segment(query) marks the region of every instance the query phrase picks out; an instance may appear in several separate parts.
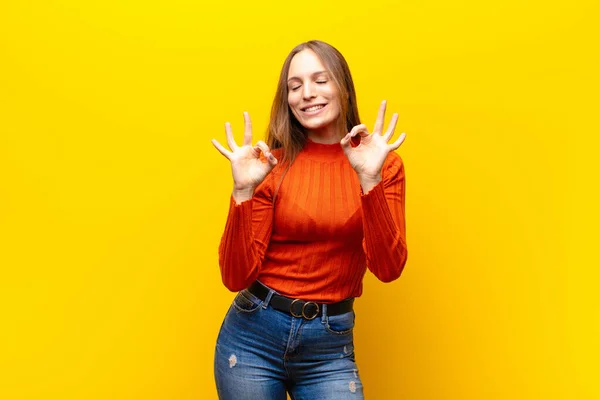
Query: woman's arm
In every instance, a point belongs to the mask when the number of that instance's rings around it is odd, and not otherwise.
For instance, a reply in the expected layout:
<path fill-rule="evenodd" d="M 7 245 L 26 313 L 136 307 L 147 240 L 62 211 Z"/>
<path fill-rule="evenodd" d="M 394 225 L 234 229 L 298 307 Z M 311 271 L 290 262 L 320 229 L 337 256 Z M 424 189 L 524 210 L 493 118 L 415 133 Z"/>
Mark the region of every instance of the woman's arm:
<path fill-rule="evenodd" d="M 402 272 L 407 259 L 407 253 L 405 223 L 405 175 L 403 161 L 397 153 L 390 152 L 382 169 L 382 178 L 380 182 L 373 186 L 371 190 L 361 195 L 364 237 L 363 244 L 369 270 L 380 280 L 384 282 L 389 282 L 398 278 Z"/>
<path fill-rule="evenodd" d="M 219 261 L 223 283 L 230 291 L 237 291 L 247 288 L 258 276 L 271 235 L 273 219 L 272 188 L 272 174 L 270 174 L 256 190 L 251 199 L 237 203 L 232 194 L 228 217 L 219 247 Z"/>
<path fill-rule="evenodd" d="M 243 144 L 239 147 L 234 139 L 230 124 L 225 123 L 226 137 L 230 151 L 213 138 L 212 143 L 219 152 L 230 161 L 233 175 L 234 187 L 230 200 L 229 214 L 219 249 L 219 261 L 223 281 L 226 287 L 233 291 L 238 291 L 248 287 L 253 280 L 257 277 L 271 233 L 272 225 L 272 196 L 270 192 L 272 177 L 271 171 L 278 162 L 267 145 L 263 141 L 259 141 L 256 145 L 252 146 L 252 127 L 249 115 L 245 111 L 244 116 L 245 123 Z"/>
<path fill-rule="evenodd" d="M 394 133 L 399 114 L 394 113 L 387 129 L 384 133 L 384 120 L 387 102 L 382 101 L 373 132 L 371 135 L 364 124 L 357 125 L 342 139 L 340 143 L 351 165 L 357 174 L 361 185 L 362 194 L 361 198 L 363 217 L 363 229 L 364 233 L 363 246 L 366 256 L 368 268 L 382 281 L 387 282 L 397 279 L 403 270 L 407 257 L 404 212 L 404 192 L 405 188 L 404 169 L 401 158 L 394 152 L 403 142 L 406 136 L 403 132 L 394 143 L 388 144 Z M 352 142 L 358 136 L 360 140 L 357 146 L 352 146 Z"/>

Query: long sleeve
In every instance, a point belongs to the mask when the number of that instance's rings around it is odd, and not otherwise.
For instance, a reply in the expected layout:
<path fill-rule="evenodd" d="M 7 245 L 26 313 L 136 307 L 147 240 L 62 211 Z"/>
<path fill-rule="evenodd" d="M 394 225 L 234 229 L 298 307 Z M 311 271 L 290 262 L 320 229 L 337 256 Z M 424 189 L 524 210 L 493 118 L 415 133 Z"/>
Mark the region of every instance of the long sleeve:
<path fill-rule="evenodd" d="M 382 181 L 366 194 L 361 195 L 362 215 L 364 236 L 363 245 L 369 270 L 380 280 L 384 282 L 389 282 L 398 278 L 402 272 L 407 259 L 407 253 L 405 223 L 405 176 L 403 162 L 398 154 L 391 152 L 385 162 L 382 171 Z"/>
<path fill-rule="evenodd" d="M 235 200 L 231 197 L 228 217 L 219 247 L 219 261 L 223 283 L 230 291 L 237 291 L 247 288 L 258 276 L 271 235 L 273 222 L 272 185 L 272 173 L 257 188 L 252 199 L 236 204 Z"/>

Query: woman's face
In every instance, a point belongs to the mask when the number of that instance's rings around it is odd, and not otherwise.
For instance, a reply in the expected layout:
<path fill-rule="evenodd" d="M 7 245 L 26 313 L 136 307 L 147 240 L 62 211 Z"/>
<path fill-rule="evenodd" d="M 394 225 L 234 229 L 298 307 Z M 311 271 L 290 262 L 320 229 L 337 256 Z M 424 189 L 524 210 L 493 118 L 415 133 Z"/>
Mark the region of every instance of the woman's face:
<path fill-rule="evenodd" d="M 341 110 L 338 91 L 328 72 L 317 55 L 311 49 L 306 49 L 293 56 L 288 73 L 288 103 L 292 112 L 301 125 L 311 132 L 326 130 L 334 131 L 335 123 L 340 115 Z"/>

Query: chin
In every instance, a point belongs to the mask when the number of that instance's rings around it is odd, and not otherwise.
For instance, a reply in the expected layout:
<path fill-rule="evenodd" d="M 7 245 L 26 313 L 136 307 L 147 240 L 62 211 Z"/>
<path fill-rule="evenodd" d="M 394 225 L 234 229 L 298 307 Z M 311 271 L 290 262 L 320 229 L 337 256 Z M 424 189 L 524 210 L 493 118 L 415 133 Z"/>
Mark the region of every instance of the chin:
<path fill-rule="evenodd" d="M 326 127 L 335 123 L 335 119 L 326 118 L 326 119 L 318 119 L 313 120 L 303 121 L 301 123 L 304 128 L 312 130 L 316 130 L 326 128 Z"/>
<path fill-rule="evenodd" d="M 330 124 L 326 122 L 323 123 L 311 123 L 303 124 L 304 128 L 312 130 L 317 130 L 322 129 L 328 126 Z"/>

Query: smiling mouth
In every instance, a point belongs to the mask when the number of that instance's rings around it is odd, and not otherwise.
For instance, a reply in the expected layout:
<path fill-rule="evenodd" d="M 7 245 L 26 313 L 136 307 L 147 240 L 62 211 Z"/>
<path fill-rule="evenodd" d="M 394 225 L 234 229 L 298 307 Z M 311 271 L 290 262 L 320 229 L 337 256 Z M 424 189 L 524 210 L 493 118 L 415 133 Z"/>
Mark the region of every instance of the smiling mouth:
<path fill-rule="evenodd" d="M 300 109 L 304 112 L 313 112 L 318 111 L 324 108 L 327 104 L 320 104 L 316 105 Z"/>

